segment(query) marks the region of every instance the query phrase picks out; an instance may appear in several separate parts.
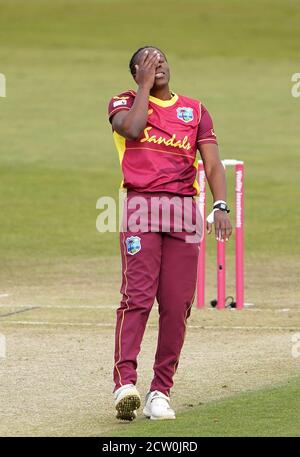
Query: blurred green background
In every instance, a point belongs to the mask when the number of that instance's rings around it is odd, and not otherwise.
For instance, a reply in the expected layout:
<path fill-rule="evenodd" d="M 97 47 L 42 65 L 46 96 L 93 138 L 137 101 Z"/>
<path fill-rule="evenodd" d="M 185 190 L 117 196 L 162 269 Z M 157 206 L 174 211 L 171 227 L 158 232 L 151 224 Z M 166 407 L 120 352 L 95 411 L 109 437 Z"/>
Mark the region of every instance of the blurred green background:
<path fill-rule="evenodd" d="M 177 93 L 200 99 L 213 115 L 222 158 L 244 159 L 246 170 L 246 248 L 248 259 L 253 259 L 253 266 L 263 258 L 275 260 L 280 264 L 286 259 L 296 259 L 299 254 L 299 222 L 297 206 L 299 196 L 299 128 L 300 100 L 291 96 L 291 75 L 300 71 L 300 3 L 296 0 L 215 0 L 160 1 L 68 0 L 0 0 L 0 71 L 7 77 L 7 98 L 0 98 L 0 252 L 2 285 L 20 263 L 34 265 L 62 259 L 77 260 L 118 255 L 118 234 L 98 234 L 95 225 L 97 215 L 96 202 L 101 195 L 117 196 L 121 177 L 119 164 L 106 114 L 110 97 L 126 89 L 135 87 L 128 70 L 128 62 L 135 49 L 146 44 L 153 44 L 164 50 L 168 57 L 172 72 L 171 88 Z M 232 199 L 233 183 L 229 172 L 229 193 Z"/>

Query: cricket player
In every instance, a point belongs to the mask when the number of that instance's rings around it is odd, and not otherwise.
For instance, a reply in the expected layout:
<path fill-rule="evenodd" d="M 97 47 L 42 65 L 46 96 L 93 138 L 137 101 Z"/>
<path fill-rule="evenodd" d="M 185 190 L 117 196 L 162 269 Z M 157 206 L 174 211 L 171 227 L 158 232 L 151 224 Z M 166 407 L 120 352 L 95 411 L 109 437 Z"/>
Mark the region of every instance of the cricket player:
<path fill-rule="evenodd" d="M 170 70 L 166 55 L 156 47 L 147 46 L 137 50 L 132 56 L 129 65 L 132 76 L 137 85 L 137 90 L 127 90 L 110 99 L 108 111 L 116 147 L 119 153 L 123 176 L 123 187 L 127 190 L 126 207 L 132 216 L 134 210 L 133 199 L 143 198 L 149 206 L 147 216 L 152 217 L 150 201 L 158 197 L 163 197 L 169 201 L 175 196 L 180 203 L 184 199 L 190 203 L 192 220 L 197 219 L 197 205 L 194 197 L 199 193 L 196 178 L 198 149 L 202 158 L 208 183 L 214 199 L 213 216 L 216 238 L 225 241 L 229 239 L 232 229 L 228 214 L 225 174 L 219 155 L 217 141 L 211 116 L 201 101 L 174 93 L 169 86 Z M 147 320 L 155 299 L 159 306 L 159 323 L 157 347 L 153 369 L 154 375 L 145 399 L 143 414 L 152 420 L 175 419 L 175 413 L 170 404 L 170 393 L 184 340 L 187 319 L 190 314 L 195 292 L 200 237 L 192 242 L 187 242 L 187 229 L 177 231 L 171 221 L 168 231 L 164 228 L 161 220 L 154 221 L 154 227 L 146 223 L 143 229 L 135 230 L 128 226 L 128 215 L 120 235 L 120 245 L 122 260 L 121 304 L 117 311 L 115 340 L 114 393 L 116 417 L 121 420 L 133 420 L 141 403 L 141 398 L 136 386 L 137 378 L 137 360 Z M 206 223 L 208 233 L 212 232 L 212 224 Z"/>

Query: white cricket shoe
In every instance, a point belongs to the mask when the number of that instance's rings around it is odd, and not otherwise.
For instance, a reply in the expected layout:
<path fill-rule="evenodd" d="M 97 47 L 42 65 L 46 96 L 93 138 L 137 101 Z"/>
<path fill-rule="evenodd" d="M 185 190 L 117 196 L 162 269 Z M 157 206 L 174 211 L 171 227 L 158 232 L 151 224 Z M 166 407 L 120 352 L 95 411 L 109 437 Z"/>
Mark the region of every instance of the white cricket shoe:
<path fill-rule="evenodd" d="M 166 395 L 161 392 L 156 390 L 156 391 L 149 392 L 146 396 L 146 401 L 145 406 L 143 410 L 144 415 L 149 418 L 153 420 L 161 420 L 174 419 L 176 418 L 174 410 L 170 406 L 170 398 Z"/>
<path fill-rule="evenodd" d="M 139 393 L 134 384 L 126 384 L 117 389 L 114 393 L 116 413 L 116 419 L 131 421 L 137 417 L 136 410 L 140 407 L 141 399 Z"/>

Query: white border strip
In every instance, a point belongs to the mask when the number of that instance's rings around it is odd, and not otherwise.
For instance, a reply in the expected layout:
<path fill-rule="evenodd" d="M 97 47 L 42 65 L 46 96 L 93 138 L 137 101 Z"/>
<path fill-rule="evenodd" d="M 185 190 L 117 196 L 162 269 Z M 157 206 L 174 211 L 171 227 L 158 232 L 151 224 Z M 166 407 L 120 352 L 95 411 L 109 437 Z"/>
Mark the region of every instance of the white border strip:
<path fill-rule="evenodd" d="M 117 309 L 118 305 L 64 305 L 46 305 L 30 304 L 26 305 L 22 304 L 18 305 L 19 304 L 0 304 L 0 309 L 3 308 L 28 308 L 32 307 L 32 309 L 86 309 Z"/>
<path fill-rule="evenodd" d="M 28 308 L 32 307 L 32 310 L 36 309 L 40 310 L 45 309 L 62 310 L 66 309 L 71 310 L 80 310 L 89 309 L 93 310 L 106 309 L 110 309 L 117 310 L 119 306 L 118 302 L 116 305 L 52 305 L 30 304 L 0 304 L 0 310 L 3 309 Z M 300 313 L 300 308 L 258 308 L 246 307 L 242 310 L 248 312 L 263 312 L 286 313 L 290 312 L 293 313 Z M 208 310 L 209 311 L 217 311 L 212 307 L 206 307 L 198 311 L 201 312 Z M 229 311 L 237 311 L 235 308 L 228 308 Z M 158 306 L 154 304 L 154 309 L 158 309 Z"/>
<path fill-rule="evenodd" d="M 5 320 L 1 320 L 0 324 L 20 325 L 29 326 L 55 326 L 78 327 L 103 327 L 114 328 L 116 323 L 103 323 L 81 322 L 61 322 L 41 321 L 37 321 Z M 191 325 L 186 326 L 191 329 L 214 330 L 268 330 L 291 331 L 299 331 L 300 327 L 293 327 L 271 326 L 270 327 L 266 326 L 213 326 Z M 147 327 L 157 328 L 157 324 L 148 324 Z"/>

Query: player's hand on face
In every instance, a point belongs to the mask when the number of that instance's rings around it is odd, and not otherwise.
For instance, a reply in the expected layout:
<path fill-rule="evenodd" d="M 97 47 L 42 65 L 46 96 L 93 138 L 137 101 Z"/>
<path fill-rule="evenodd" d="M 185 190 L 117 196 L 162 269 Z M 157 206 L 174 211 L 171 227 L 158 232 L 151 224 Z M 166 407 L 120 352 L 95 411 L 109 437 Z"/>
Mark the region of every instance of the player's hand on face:
<path fill-rule="evenodd" d="M 214 217 L 215 235 L 217 240 L 221 240 L 226 241 L 228 240 L 232 233 L 232 227 L 228 214 L 229 213 L 219 210 L 214 212 Z M 207 230 L 209 234 L 212 232 L 212 224 L 208 222 L 207 223 Z"/>
<path fill-rule="evenodd" d="M 155 80 L 155 72 L 160 60 L 160 53 L 156 50 L 145 50 L 142 55 L 138 65 L 135 65 L 136 70 L 135 79 L 137 83 L 140 87 L 146 87 L 150 89 L 153 87 Z"/>

